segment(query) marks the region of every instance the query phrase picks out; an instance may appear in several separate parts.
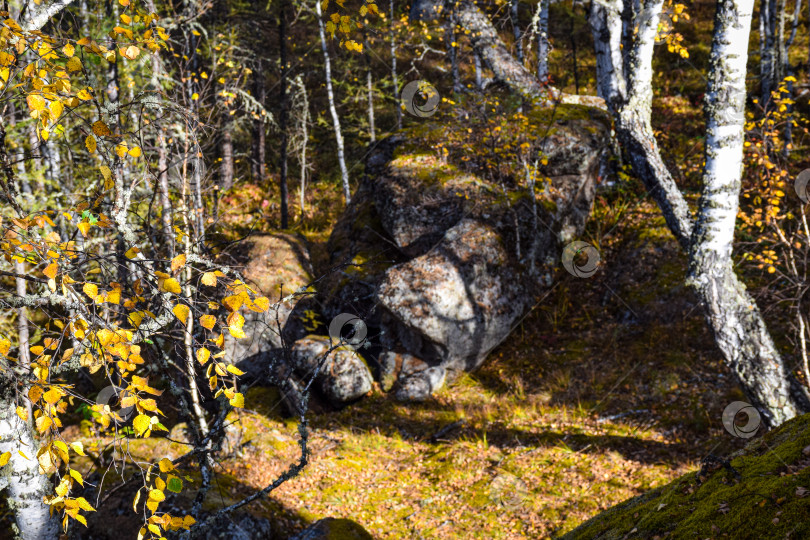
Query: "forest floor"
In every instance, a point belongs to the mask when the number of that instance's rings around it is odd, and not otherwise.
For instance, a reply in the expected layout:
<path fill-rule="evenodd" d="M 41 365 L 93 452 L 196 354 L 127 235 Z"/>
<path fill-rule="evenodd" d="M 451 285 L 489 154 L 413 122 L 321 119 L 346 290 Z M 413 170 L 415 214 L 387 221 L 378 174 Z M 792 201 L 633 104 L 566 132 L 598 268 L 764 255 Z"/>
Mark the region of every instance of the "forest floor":
<path fill-rule="evenodd" d="M 591 279 L 581 279 L 565 274 L 481 368 L 422 404 L 401 404 L 375 386 L 372 394 L 336 412 L 318 406 L 310 415 L 310 462 L 301 474 L 246 510 L 275 522 L 281 539 L 323 516 L 355 519 L 376 538 L 546 538 L 562 534 L 604 509 L 698 468 L 700 459 L 708 453 L 726 455 L 746 442 L 727 433 L 720 422 L 725 405 L 742 397 L 716 351 L 695 298 L 684 285 L 686 262 L 655 207 L 630 189 L 612 189 L 600 195 L 585 239 L 601 247 L 602 267 Z M 276 390 L 254 387 L 245 394 L 248 409 L 239 413 L 243 435 L 218 462 L 217 478 L 206 505 L 220 507 L 269 484 L 299 458 L 297 421 L 283 417 Z M 160 437 L 128 441 L 133 459 L 181 456 L 185 448 Z M 131 511 L 132 494 L 122 489 L 118 513 L 101 511 L 89 525 L 111 531 L 108 519 L 121 519 L 116 531 L 138 526 L 139 516 Z"/>
<path fill-rule="evenodd" d="M 600 223 L 616 222 L 607 234 L 599 234 L 604 267 L 589 280 L 565 275 L 482 367 L 423 404 L 400 404 L 376 388 L 371 395 L 338 412 L 322 412 L 312 416 L 312 457 L 303 473 L 274 492 L 272 497 L 289 518 L 284 526 L 293 531 L 304 522 L 327 516 L 353 518 L 379 538 L 539 538 L 562 534 L 605 508 L 695 469 L 708 451 L 721 456 L 743 444 L 725 431 L 721 422 L 722 408 L 741 397 L 714 346 L 694 297 L 683 285 L 686 263 L 655 208 L 643 202 L 618 213 L 603 197 Z M 261 409 L 243 418 L 254 443 L 242 448 L 242 457 L 221 461 L 222 472 L 255 489 L 268 483 L 297 458 L 297 425 Z M 248 403 L 274 402 L 275 395 L 255 388 L 247 397 Z"/>

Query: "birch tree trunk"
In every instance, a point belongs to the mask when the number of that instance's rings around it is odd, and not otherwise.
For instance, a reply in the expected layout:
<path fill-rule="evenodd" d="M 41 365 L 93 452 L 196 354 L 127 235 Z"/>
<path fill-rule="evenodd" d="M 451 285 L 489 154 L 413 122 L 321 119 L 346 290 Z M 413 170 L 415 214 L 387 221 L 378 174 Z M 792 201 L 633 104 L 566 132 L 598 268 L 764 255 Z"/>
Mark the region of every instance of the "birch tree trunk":
<path fill-rule="evenodd" d="M 219 171 L 219 189 L 220 193 L 233 187 L 234 179 L 234 154 L 232 133 L 233 125 L 229 111 L 225 110 L 222 114 L 222 137 L 220 150 L 222 159 Z M 221 195 L 217 193 L 217 198 Z"/>
<path fill-rule="evenodd" d="M 642 180 L 653 198 L 659 205 L 672 232 L 690 256 L 689 284 L 695 288 L 703 303 L 708 323 L 729 368 L 753 405 L 758 408 L 766 425 L 775 426 L 808 409 L 807 395 L 791 388 L 788 371 L 776 349 L 757 306 L 735 274 L 731 254 L 741 178 L 744 111 L 746 53 L 754 0 L 718 0 L 706 103 L 707 131 L 703 193 L 694 227 L 688 206 L 662 160 L 650 123 L 652 99 L 652 55 L 662 0 L 643 2 L 633 25 L 637 28 L 629 61 L 627 98 L 614 112 L 617 133 L 636 175 Z M 616 32 L 605 20 L 593 30 L 598 35 L 605 26 Z"/>
<path fill-rule="evenodd" d="M 605 100 L 609 110 L 616 111 L 626 98 L 626 86 L 623 60 L 622 55 L 622 21 L 621 17 L 622 7 L 620 0 L 601 1 L 593 1 L 590 8 L 589 21 L 593 34 L 597 68 L 597 94 Z"/>
<path fill-rule="evenodd" d="M 4 476 L 7 481 L 8 496 L 15 514 L 15 519 L 21 540 L 57 540 L 59 532 L 57 514 L 51 516 L 49 507 L 43 502 L 43 497 L 53 493 L 53 488 L 47 476 L 40 474 L 36 456 L 39 445 L 33 436 L 30 426 L 16 415 L 14 402 L 0 400 L 0 454 L 7 452 L 12 453 L 9 462 L 3 469 L 8 471 Z"/>
<path fill-rule="evenodd" d="M 734 273 L 732 251 L 741 182 L 744 134 L 744 113 L 747 46 L 753 10 L 754 0 L 720 0 L 717 5 L 705 107 L 707 123 L 703 188 L 692 238 L 688 281 L 696 288 L 707 307 L 707 318 L 727 362 L 754 406 L 759 409 L 768 425 L 775 426 L 799 414 L 800 410 L 791 398 L 787 369 L 779 355 L 756 305 Z"/>
<path fill-rule="evenodd" d="M 332 84 L 330 56 L 328 50 L 324 26 L 320 1 L 316 0 L 315 2 L 318 21 L 320 38 L 324 61 L 325 77 L 329 107 L 333 122 L 337 148 L 337 155 L 340 169 L 345 202 L 348 206 L 351 197 L 348 172 L 345 161 L 344 152 L 344 143 L 341 131 L 340 120 L 336 109 Z"/>
<path fill-rule="evenodd" d="M 368 52 L 370 48 L 365 27 L 363 29 L 363 51 L 366 70 L 366 76 L 368 111 L 369 133 L 370 142 L 373 143 L 376 141 L 374 108 L 373 91 L 373 79 L 371 67 L 371 60 Z"/>
<path fill-rule="evenodd" d="M 539 12 L 538 15 L 538 58 L 537 77 L 543 83 L 548 82 L 549 72 L 548 58 L 550 46 L 549 48 L 548 32 L 550 0 L 540 0 L 538 7 Z"/>

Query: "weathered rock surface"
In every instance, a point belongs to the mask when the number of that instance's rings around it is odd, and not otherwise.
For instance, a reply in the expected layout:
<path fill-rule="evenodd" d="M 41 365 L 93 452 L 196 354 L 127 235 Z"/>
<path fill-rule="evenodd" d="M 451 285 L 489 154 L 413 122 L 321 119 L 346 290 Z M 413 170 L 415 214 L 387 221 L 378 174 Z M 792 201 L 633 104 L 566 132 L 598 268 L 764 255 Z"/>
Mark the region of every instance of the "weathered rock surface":
<path fill-rule="evenodd" d="M 308 285 L 313 279 L 309 253 L 303 239 L 289 234 L 282 233 L 254 234 L 238 244 L 236 248 L 223 257 L 227 263 L 239 268 L 247 284 L 268 298 L 272 307 L 264 313 L 244 311 L 245 322 L 243 329 L 247 337 L 236 340 L 226 332 L 226 362 L 234 364 L 265 351 L 283 346 L 283 341 L 289 344 L 307 334 L 300 314 L 312 303 L 305 299 L 298 298 L 277 304 L 280 299 Z"/>
<path fill-rule="evenodd" d="M 329 353 L 324 361 L 323 358 L 332 346 L 331 338 L 324 336 L 311 335 L 296 341 L 292 347 L 291 354 L 292 367 L 302 379 L 307 380 L 318 370 L 316 381 L 323 394 L 334 404 L 340 404 L 358 399 L 371 390 L 373 380 L 369 368 L 359 353 L 349 346 L 342 346 Z"/>
<path fill-rule="evenodd" d="M 324 518 L 318 521 L 297 535 L 289 539 L 291 540 L 372 540 L 373 538 L 361 525 L 349 519 Z"/>
<path fill-rule="evenodd" d="M 561 248 L 581 233 L 592 206 L 600 170 L 608 151 L 608 121 L 597 111 L 575 106 L 560 106 L 547 133 L 534 144 L 538 162 L 546 161 L 540 173 L 549 178 L 542 193 L 531 194 L 523 184 L 490 181 L 437 157 L 436 152 L 398 134 L 379 143 L 367 161 L 366 176 L 331 235 L 327 246 L 331 265 L 344 265 L 318 287 L 326 319 L 348 311 L 365 320 L 376 343 L 384 351 L 406 351 L 426 366 L 414 373 L 395 373 L 383 364 L 392 360 L 383 354 L 377 363 L 383 389 L 393 389 L 400 399 L 424 399 L 462 371 L 477 369 L 492 349 L 502 342 L 548 284 L 559 266 Z"/>

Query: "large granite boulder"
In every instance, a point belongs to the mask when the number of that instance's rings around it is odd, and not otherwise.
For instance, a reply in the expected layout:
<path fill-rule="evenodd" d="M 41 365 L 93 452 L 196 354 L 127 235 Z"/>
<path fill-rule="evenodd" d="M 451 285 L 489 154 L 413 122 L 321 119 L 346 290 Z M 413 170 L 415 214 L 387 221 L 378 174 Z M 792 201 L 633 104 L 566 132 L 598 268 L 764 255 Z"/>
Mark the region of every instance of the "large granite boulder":
<path fill-rule="evenodd" d="M 575 106 L 560 106 L 550 119 L 549 129 L 531 147 L 542 174 L 532 192 L 524 182 L 513 179 L 494 180 L 476 173 L 477 168 L 443 157 L 420 140 L 400 133 L 381 142 L 369 155 L 365 176 L 345 213 L 334 229 L 328 244 L 331 266 L 339 268 L 318 287 L 325 317 L 330 318 L 342 312 L 350 312 L 365 320 L 378 354 L 375 365 L 383 387 L 393 389 L 399 399 L 425 399 L 447 380 L 451 381 L 461 372 L 476 369 L 494 347 L 501 343 L 549 285 L 559 267 L 561 249 L 582 231 L 592 206 L 599 177 L 609 150 L 609 122 L 599 111 Z M 392 375 L 391 358 L 385 351 L 410 354 L 422 363 L 424 368 Z"/>

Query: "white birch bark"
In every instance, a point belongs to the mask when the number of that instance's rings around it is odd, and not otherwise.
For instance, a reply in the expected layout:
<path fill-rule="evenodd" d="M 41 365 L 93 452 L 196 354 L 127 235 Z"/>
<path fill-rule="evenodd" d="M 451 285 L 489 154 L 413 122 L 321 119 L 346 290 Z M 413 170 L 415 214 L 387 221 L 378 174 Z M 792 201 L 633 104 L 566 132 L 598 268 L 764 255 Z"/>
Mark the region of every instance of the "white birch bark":
<path fill-rule="evenodd" d="M 537 75 L 539 80 L 544 83 L 548 81 L 549 71 L 548 57 L 550 49 L 550 44 L 548 39 L 549 25 L 549 16 L 550 0 L 540 0 L 538 7 L 538 29 L 537 33 L 538 39 L 538 62 Z"/>
<path fill-rule="evenodd" d="M 19 537 L 23 540 L 54 540 L 58 537 L 59 529 L 57 515 L 51 516 L 49 508 L 43 501 L 43 497 L 52 493 L 53 489 L 48 478 L 39 472 L 39 465 L 36 459 L 38 445 L 33 436 L 30 426 L 16 415 L 14 404 L 3 400 L 0 404 L 0 454 L 7 452 L 12 453 L 9 462 L 0 472 L 7 483 L 8 495 L 15 513 L 16 525 L 19 531 Z"/>
<path fill-rule="evenodd" d="M 327 90 L 327 96 L 335 134 L 337 149 L 337 156 L 340 169 L 345 202 L 348 206 L 351 197 L 348 172 L 347 167 L 345 162 L 343 137 L 341 131 L 340 119 L 336 109 L 332 84 L 331 69 L 331 63 L 327 45 L 320 1 L 316 0 L 315 2 L 319 28 L 319 32 L 324 61 L 325 79 Z"/>
<path fill-rule="evenodd" d="M 626 81 L 624 72 L 621 46 L 622 26 L 622 4 L 620 0 L 594 0 L 591 5 L 589 19 L 594 39 L 597 67 L 597 94 L 604 99 L 609 109 L 615 111 L 625 101 L 626 93 Z"/>

